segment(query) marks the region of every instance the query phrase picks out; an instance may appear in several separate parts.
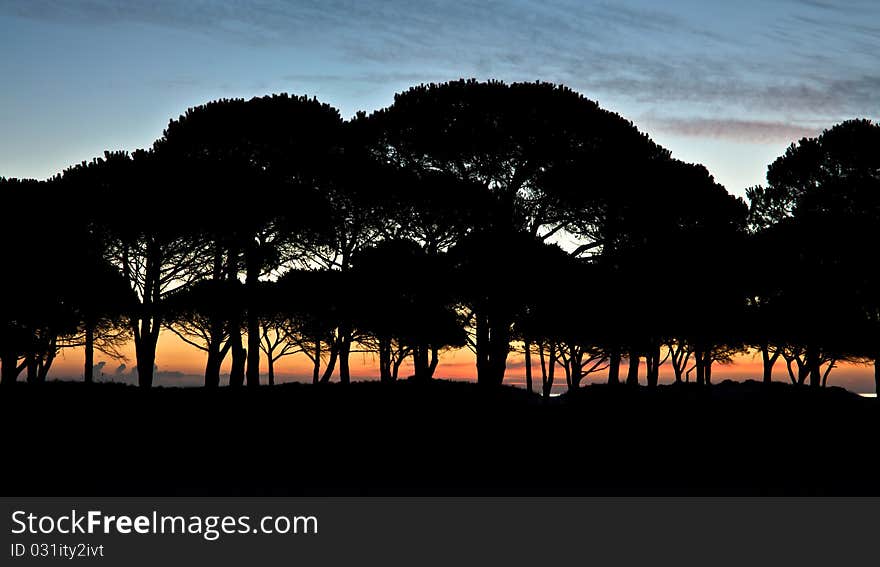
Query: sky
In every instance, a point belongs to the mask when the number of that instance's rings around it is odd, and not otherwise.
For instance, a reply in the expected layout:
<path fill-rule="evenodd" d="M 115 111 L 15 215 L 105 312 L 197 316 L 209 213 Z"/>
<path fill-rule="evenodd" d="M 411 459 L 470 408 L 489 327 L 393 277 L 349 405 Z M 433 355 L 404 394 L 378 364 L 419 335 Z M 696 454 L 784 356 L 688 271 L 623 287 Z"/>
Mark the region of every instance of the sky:
<path fill-rule="evenodd" d="M 172 117 L 208 100 L 283 92 L 312 95 L 339 108 L 344 117 L 390 105 L 394 94 L 415 84 L 467 77 L 513 81 L 541 80 L 565 84 L 627 118 L 682 160 L 703 163 L 729 191 L 743 196 L 745 188 L 763 182 L 767 165 L 795 140 L 854 117 L 880 119 L 880 4 L 874 0 L 741 0 L 734 2 L 691 0 L 597 2 L 568 0 L 455 1 L 353 0 L 229 0 L 225 1 L 179 0 L 0 0 L 0 176 L 45 178 L 74 163 L 100 155 L 106 150 L 149 147 Z M 169 372 L 196 372 L 196 360 L 168 339 L 164 364 Z"/>
<path fill-rule="evenodd" d="M 767 165 L 792 141 L 852 117 L 878 118 L 880 111 L 880 4 L 874 1 L 775 0 L 724 2 L 693 0 L 598 2 L 566 0 L 539 1 L 267 0 L 188 1 L 166 0 L 3 0 L 0 4 L 0 129 L 0 176 L 44 178 L 73 163 L 102 154 L 105 149 L 134 149 L 149 146 L 168 122 L 189 107 L 217 98 L 253 96 L 282 91 L 316 96 L 340 109 L 345 117 L 391 104 L 394 93 L 414 84 L 466 77 L 515 81 L 540 79 L 567 85 L 628 118 L 683 160 L 703 163 L 734 194 L 763 181 Z"/>

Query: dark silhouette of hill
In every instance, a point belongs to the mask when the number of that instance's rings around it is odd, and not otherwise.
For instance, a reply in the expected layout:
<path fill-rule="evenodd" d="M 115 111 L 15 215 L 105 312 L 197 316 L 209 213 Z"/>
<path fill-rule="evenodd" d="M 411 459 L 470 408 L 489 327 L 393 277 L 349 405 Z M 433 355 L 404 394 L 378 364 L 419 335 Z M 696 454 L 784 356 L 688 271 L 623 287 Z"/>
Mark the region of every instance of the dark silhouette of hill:
<path fill-rule="evenodd" d="M 514 387 L 491 387 L 463 382 L 401 380 L 393 383 L 287 384 L 257 390 L 157 388 L 148 391 L 125 385 L 49 382 L 38 386 L 19 384 L 5 389 L 0 397 L 0 426 L 7 432 L 2 487 L 4 495 L 518 495 L 807 494 L 813 495 L 878 494 L 873 446 L 880 426 L 877 403 L 838 388 L 810 389 L 779 383 L 725 382 L 709 387 L 685 384 L 651 387 L 592 385 L 550 400 Z"/>

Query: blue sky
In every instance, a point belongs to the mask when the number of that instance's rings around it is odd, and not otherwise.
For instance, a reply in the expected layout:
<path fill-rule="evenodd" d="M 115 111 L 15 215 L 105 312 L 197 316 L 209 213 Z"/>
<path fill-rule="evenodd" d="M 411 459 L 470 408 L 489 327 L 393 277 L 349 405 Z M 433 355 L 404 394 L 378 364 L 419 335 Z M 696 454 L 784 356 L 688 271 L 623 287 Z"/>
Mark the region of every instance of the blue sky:
<path fill-rule="evenodd" d="M 72 163 L 100 155 L 104 149 L 133 149 L 150 145 L 170 119 L 194 105 L 216 98 L 245 97 L 281 91 L 313 95 L 340 108 L 344 116 L 389 105 L 395 93 L 415 83 L 467 77 L 563 82 L 631 120 L 682 159 L 704 163 L 729 190 L 741 195 L 745 187 L 762 181 L 767 165 L 793 140 L 852 117 L 880 118 L 880 2 L 866 1 L 777 0 L 577 2 L 572 0 L 464 1 L 339 0 L 117 1 L 1 0 L 0 5 L 0 175 L 44 178 Z"/>

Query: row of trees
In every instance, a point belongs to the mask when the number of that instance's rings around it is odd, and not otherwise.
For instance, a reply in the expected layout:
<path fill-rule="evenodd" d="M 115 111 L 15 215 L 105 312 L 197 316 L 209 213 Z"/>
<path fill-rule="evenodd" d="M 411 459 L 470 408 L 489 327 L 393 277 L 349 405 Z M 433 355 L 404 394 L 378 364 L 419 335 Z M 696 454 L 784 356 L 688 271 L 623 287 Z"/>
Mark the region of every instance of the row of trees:
<path fill-rule="evenodd" d="M 134 341 L 139 385 L 151 387 L 159 332 L 166 328 L 206 354 L 205 386 L 219 386 L 221 364 L 231 358 L 230 386 L 260 384 L 262 357 L 272 384 L 276 360 L 297 351 L 312 359 L 314 382 L 350 381 L 349 357 L 354 348 L 376 353 L 382 380 L 396 380 L 403 361 L 410 358 L 416 379 L 431 379 L 444 349 L 468 346 L 475 353 L 477 380 L 484 384 L 501 384 L 513 349 L 525 354 L 527 387 L 533 389 L 532 362 L 540 361 L 542 391 L 548 395 L 558 372 L 576 389 L 590 373 L 607 372 L 608 382 L 638 383 L 639 362 L 644 359 L 649 387 L 657 384 L 661 364 L 671 363 L 677 381 L 711 382 L 712 365 L 751 348 L 762 353 L 767 381 L 781 358 L 795 383 L 823 384 L 837 361 L 879 359 L 880 304 L 873 257 L 880 211 L 880 127 L 867 121 L 846 122 L 813 139 L 802 139 L 769 167 L 767 186 L 750 188 L 748 205 L 718 185 L 704 167 L 680 162 L 625 120 L 568 88 L 542 83 L 459 82 L 417 86 L 396 96 L 391 107 L 344 121 L 335 109 L 314 99 L 282 95 L 211 102 L 174 119 L 149 151 L 107 153 L 44 181 L 0 180 L 5 213 L 0 223 L 5 290 L 0 300 L 0 356 L 3 382 L 44 380 L 60 347 L 84 346 L 86 381 L 91 379 L 95 349 L 115 356 L 126 341 Z"/>

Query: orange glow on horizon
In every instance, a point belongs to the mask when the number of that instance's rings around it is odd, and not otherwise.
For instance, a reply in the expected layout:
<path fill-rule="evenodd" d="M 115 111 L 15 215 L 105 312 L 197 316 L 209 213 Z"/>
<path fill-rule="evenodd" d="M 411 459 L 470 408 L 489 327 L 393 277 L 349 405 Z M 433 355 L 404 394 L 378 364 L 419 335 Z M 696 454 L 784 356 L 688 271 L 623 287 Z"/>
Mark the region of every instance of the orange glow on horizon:
<path fill-rule="evenodd" d="M 166 386 L 199 385 L 203 379 L 206 354 L 184 342 L 172 333 L 162 330 L 157 349 L 156 365 L 160 373 L 155 384 Z M 476 374 L 474 357 L 471 351 L 465 348 L 442 352 L 436 375 L 439 379 L 474 380 Z M 866 393 L 874 392 L 873 369 L 860 364 L 842 363 L 829 374 L 828 384 Z M 762 365 L 759 353 L 736 356 L 732 364 L 715 364 L 712 369 L 713 381 L 717 382 L 727 379 L 761 379 Z M 102 364 L 102 379 L 109 381 L 135 381 L 131 373 L 135 366 L 134 345 L 130 344 L 123 350 L 127 360 L 115 361 L 100 352 L 95 353 L 95 366 Z M 304 354 L 299 353 L 279 359 L 275 365 L 276 382 L 311 381 L 312 363 Z M 51 379 L 81 380 L 83 370 L 83 353 L 81 348 L 62 349 L 49 373 Z M 350 358 L 352 379 L 378 379 L 378 357 L 375 353 L 353 352 Z M 518 352 L 512 352 L 508 359 L 505 383 L 525 387 L 524 356 Z M 788 382 L 789 378 L 784 361 L 780 359 L 774 368 L 774 380 Z M 660 383 L 671 383 L 674 376 L 671 365 L 668 361 L 660 369 Z M 540 389 L 541 371 L 537 357 L 533 356 L 532 373 L 535 390 Z M 553 390 L 564 389 L 565 380 L 562 368 L 557 368 Z M 607 375 L 604 371 L 588 375 L 583 383 L 604 382 Z M 412 373 L 412 363 L 408 360 L 400 368 L 400 377 L 404 378 Z M 227 356 L 220 373 L 228 374 L 231 358 Z M 261 371 L 265 381 L 266 357 L 262 352 Z M 642 362 L 640 376 L 643 383 L 645 370 Z M 621 372 L 626 375 L 625 360 Z M 333 376 L 334 382 L 339 370 Z"/>

